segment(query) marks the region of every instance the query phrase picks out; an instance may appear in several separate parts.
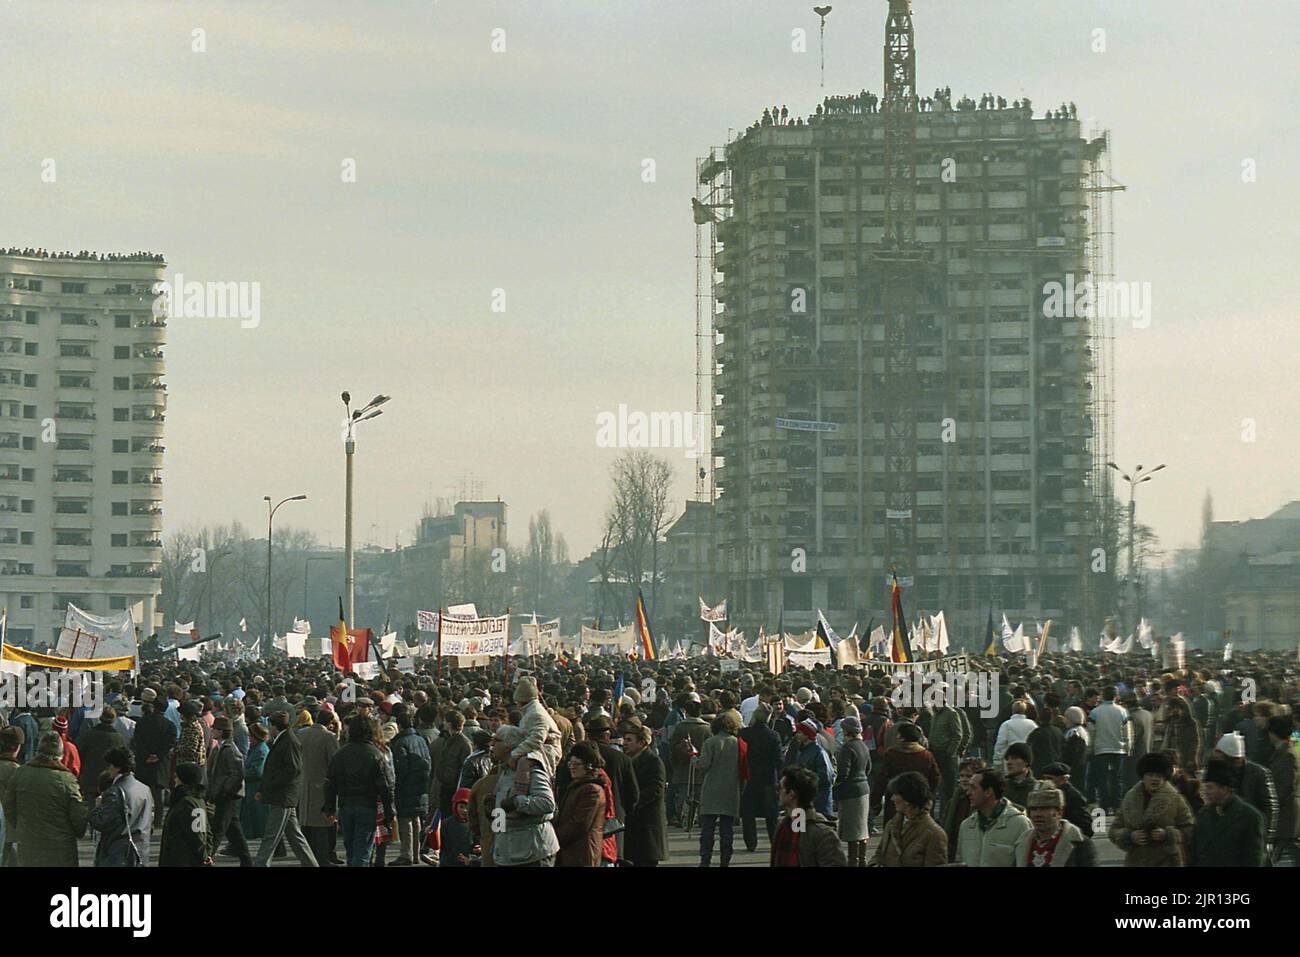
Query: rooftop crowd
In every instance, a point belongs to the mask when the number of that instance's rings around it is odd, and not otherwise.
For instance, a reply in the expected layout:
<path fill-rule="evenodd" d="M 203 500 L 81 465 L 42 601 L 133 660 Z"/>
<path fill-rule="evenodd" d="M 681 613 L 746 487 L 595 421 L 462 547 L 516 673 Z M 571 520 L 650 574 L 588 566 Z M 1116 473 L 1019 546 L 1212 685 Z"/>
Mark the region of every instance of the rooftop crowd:
<path fill-rule="evenodd" d="M 438 673 L 433 659 L 421 659 L 417 673 L 387 672 L 368 682 L 354 681 L 313 659 L 147 664 L 136 679 L 109 679 L 105 708 L 0 713 L 0 841 L 4 866 L 76 866 L 87 838 L 100 866 L 206 866 L 225 855 L 247 867 L 291 857 L 304 866 L 655 866 L 668 860 L 670 828 L 697 830 L 699 866 L 730 866 L 738 840 L 776 866 L 1093 866 L 1103 847 L 1130 866 L 1295 866 L 1299 823 L 1300 692 L 1291 656 L 1256 651 L 1226 663 L 1190 652 L 1187 667 L 1168 671 L 1112 656 L 1046 655 L 1034 670 L 1008 659 L 972 659 L 997 677 L 996 716 L 972 707 L 901 707 L 881 668 L 790 669 L 774 677 L 761 666 L 709 657 L 650 661 L 603 655 L 571 663 L 548 656 Z"/>
<path fill-rule="evenodd" d="M 101 253 L 85 250 L 76 252 L 68 251 L 52 251 L 41 248 L 28 248 L 10 247 L 0 249 L 0 255 L 59 260 L 92 261 L 101 262 L 148 262 L 161 263 L 165 261 L 164 257 L 160 254 L 144 251 L 128 253 Z"/>

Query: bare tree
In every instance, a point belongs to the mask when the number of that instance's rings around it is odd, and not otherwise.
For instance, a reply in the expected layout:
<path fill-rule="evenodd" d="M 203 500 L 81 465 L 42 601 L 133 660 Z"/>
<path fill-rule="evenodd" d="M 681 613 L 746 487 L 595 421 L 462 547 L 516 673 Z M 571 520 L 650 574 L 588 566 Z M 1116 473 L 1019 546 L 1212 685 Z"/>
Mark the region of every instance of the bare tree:
<path fill-rule="evenodd" d="M 652 610 L 656 607 L 659 580 L 664 571 L 660 547 L 664 534 L 675 518 L 668 505 L 673 478 L 673 466 L 644 450 L 632 450 L 621 456 L 610 466 L 613 485 L 612 499 L 606 514 L 606 536 L 614 556 L 613 565 L 621 574 L 629 591 L 629 605 L 648 576 L 650 587 L 649 603 Z"/>

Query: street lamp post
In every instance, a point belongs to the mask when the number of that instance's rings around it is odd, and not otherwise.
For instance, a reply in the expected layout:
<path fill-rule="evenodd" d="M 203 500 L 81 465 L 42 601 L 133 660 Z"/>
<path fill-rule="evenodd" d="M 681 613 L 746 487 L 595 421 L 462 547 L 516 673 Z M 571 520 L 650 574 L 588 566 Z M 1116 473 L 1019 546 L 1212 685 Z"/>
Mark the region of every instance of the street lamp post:
<path fill-rule="evenodd" d="M 215 588 L 215 568 L 217 560 L 228 555 L 231 549 L 227 546 L 209 557 L 207 568 L 207 586 L 208 590 L 207 601 L 207 631 L 209 635 L 215 633 L 213 626 L 213 592 Z"/>
<path fill-rule="evenodd" d="M 1128 514 L 1129 529 L 1128 536 L 1128 564 L 1125 585 L 1125 599 L 1123 611 L 1126 615 L 1137 606 L 1131 597 L 1137 592 L 1135 537 L 1135 495 L 1137 486 L 1152 479 L 1154 474 L 1164 469 L 1166 465 L 1162 464 L 1148 470 L 1139 464 L 1131 476 L 1124 472 L 1115 462 L 1108 462 L 1107 466 L 1116 471 L 1130 486 L 1130 496 Z"/>
<path fill-rule="evenodd" d="M 355 623 L 354 590 L 355 585 L 353 541 L 353 459 L 355 450 L 354 429 L 355 424 L 381 415 L 383 410 L 378 407 L 390 400 L 389 396 L 377 395 L 365 406 L 355 411 L 350 410 L 351 393 L 344 391 L 341 395 L 346 411 L 345 456 L 346 461 L 345 474 L 345 574 L 346 614 L 349 627 Z"/>
<path fill-rule="evenodd" d="M 304 493 L 286 498 L 272 506 L 270 496 L 263 496 L 268 506 L 268 548 L 266 590 L 267 607 L 265 636 L 269 639 L 273 637 L 272 626 L 273 619 L 272 614 L 272 525 L 275 512 L 281 506 L 287 502 L 304 500 L 308 497 Z"/>

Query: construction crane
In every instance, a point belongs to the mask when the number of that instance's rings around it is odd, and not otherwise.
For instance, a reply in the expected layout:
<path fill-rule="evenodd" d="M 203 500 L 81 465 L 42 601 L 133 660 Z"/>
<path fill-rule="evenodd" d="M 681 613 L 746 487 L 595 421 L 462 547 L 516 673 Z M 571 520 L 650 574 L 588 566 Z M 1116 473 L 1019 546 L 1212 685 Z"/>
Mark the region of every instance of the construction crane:
<path fill-rule="evenodd" d="M 884 42 L 884 88 L 883 99 L 885 188 L 884 229 L 880 245 L 871 254 L 872 272 L 879 285 L 880 307 L 884 325 L 884 390 L 880 397 L 884 421 L 884 473 L 886 549 L 883 568 L 897 568 L 902 585 L 916 575 L 917 389 L 916 331 L 918 303 L 926 280 L 927 259 L 916 240 L 916 145 L 917 131 L 916 54 L 911 0 L 889 0 Z"/>

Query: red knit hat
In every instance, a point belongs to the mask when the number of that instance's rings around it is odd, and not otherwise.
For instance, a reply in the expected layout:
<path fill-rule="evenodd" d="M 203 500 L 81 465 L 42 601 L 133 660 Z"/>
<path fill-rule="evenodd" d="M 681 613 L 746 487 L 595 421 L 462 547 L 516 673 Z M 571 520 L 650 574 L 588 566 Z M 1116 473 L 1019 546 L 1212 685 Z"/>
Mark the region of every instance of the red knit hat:
<path fill-rule="evenodd" d="M 804 735 L 810 740 L 816 740 L 818 733 L 818 729 L 815 723 L 810 720 L 806 719 L 800 722 L 796 727 L 797 732 Z"/>

